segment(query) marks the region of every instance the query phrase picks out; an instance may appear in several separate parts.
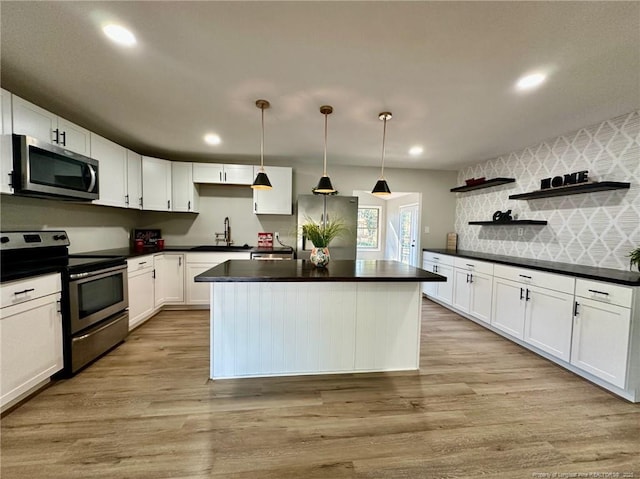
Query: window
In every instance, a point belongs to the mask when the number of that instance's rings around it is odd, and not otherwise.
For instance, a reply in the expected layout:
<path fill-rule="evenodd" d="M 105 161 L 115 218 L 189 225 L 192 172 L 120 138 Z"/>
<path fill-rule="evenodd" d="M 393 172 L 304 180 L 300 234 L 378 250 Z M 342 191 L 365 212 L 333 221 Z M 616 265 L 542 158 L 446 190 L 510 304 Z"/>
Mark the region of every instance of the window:
<path fill-rule="evenodd" d="M 373 206 L 358 207 L 357 238 L 357 246 L 359 249 L 378 250 L 380 249 L 380 216 L 381 208 Z"/>

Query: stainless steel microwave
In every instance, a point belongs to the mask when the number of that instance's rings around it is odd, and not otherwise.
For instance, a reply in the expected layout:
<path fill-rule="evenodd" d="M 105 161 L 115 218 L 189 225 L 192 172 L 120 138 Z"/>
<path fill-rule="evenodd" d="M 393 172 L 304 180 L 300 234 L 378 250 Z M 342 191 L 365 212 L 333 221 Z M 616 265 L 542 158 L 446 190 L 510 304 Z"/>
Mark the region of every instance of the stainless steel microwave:
<path fill-rule="evenodd" d="M 93 200 L 99 198 L 99 174 L 98 161 L 63 148 L 28 136 L 13 134 L 13 169 L 12 184 L 15 194 L 27 196 L 48 197 L 55 197 L 68 200 Z"/>

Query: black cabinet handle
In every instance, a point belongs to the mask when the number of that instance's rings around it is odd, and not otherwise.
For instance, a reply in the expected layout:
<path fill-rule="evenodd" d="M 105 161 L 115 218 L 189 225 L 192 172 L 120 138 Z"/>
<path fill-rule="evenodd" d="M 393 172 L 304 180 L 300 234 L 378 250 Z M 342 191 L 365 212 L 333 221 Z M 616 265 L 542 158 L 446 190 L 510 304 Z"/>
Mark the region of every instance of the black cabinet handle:
<path fill-rule="evenodd" d="M 524 295 L 524 291 L 523 288 L 520 288 L 520 300 L 521 300 L 524 298 L 523 293 Z"/>
<path fill-rule="evenodd" d="M 143 197 L 139 197 L 139 205 L 141 209 L 143 206 Z"/>
<path fill-rule="evenodd" d="M 66 132 L 62 131 L 60 135 L 62 139 L 61 142 L 62 145 L 65 146 L 66 146 Z"/>
<path fill-rule="evenodd" d="M 170 200 L 168 200 L 167 203 L 167 209 L 170 209 Z"/>
<path fill-rule="evenodd" d="M 224 180 L 226 183 L 227 179 L 227 174 L 225 170 L 224 175 Z"/>
<path fill-rule="evenodd" d="M 57 144 L 59 143 L 59 131 L 60 130 L 57 129 L 53 130 L 53 132 L 55 135 L 53 142 Z"/>
<path fill-rule="evenodd" d="M 578 309 L 579 304 L 576 300 L 576 302 L 574 302 L 574 316 L 577 316 L 579 314 Z"/>
<path fill-rule="evenodd" d="M 529 301 L 530 299 L 530 291 L 527 287 L 526 292 L 525 301 Z"/>
<path fill-rule="evenodd" d="M 469 274 L 467 274 L 466 277 L 466 282 L 469 283 Z"/>
<path fill-rule="evenodd" d="M 139 262 L 139 265 L 142 265 L 148 263 L 145 261 L 143 262 Z"/>
<path fill-rule="evenodd" d="M 35 291 L 35 288 L 29 288 L 31 289 L 26 289 L 22 291 L 14 292 L 14 296 L 15 295 L 25 294 L 30 292 Z"/>
<path fill-rule="evenodd" d="M 191 202 L 189 199 L 188 204 L 188 209 L 190 212 L 191 208 Z"/>
<path fill-rule="evenodd" d="M 520 274 L 519 276 L 524 278 L 531 279 L 531 276 L 524 275 Z"/>
<path fill-rule="evenodd" d="M 125 203 L 128 207 L 129 203 L 129 195 L 127 195 L 129 194 L 125 195 Z"/>
<path fill-rule="evenodd" d="M 466 266 L 473 267 L 474 267 L 474 264 L 466 264 Z"/>
<path fill-rule="evenodd" d="M 588 291 L 591 292 L 599 294 L 607 295 L 608 297 L 609 293 L 608 292 L 604 292 L 596 290 L 589 289 Z"/>
<path fill-rule="evenodd" d="M 156 272 L 155 268 L 152 272 L 152 278 L 155 279 L 156 277 Z"/>
<path fill-rule="evenodd" d="M 469 276 L 469 283 L 473 283 L 473 275 L 472 272 Z"/>

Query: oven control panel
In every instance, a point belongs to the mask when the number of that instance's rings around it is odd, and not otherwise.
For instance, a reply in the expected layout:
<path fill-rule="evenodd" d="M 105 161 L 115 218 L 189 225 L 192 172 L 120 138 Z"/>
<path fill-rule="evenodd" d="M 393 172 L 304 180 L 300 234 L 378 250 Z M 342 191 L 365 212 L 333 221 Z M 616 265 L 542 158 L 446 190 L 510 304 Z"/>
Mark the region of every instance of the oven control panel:
<path fill-rule="evenodd" d="M 68 237 L 65 231 L 61 230 L 55 231 L 22 231 L 0 232 L 0 250 L 7 250 L 33 248 L 39 248 L 53 246 L 69 246 L 70 244 Z"/>

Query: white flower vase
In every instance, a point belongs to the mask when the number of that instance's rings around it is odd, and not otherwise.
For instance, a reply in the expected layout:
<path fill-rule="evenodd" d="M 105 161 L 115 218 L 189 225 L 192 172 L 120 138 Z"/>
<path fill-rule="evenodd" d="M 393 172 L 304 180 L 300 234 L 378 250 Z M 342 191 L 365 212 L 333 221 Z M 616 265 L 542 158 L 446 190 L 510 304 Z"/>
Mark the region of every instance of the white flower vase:
<path fill-rule="evenodd" d="M 311 251 L 310 258 L 311 262 L 318 268 L 322 268 L 326 267 L 330 260 L 330 256 L 329 249 L 326 247 L 318 248 L 314 247 Z"/>

